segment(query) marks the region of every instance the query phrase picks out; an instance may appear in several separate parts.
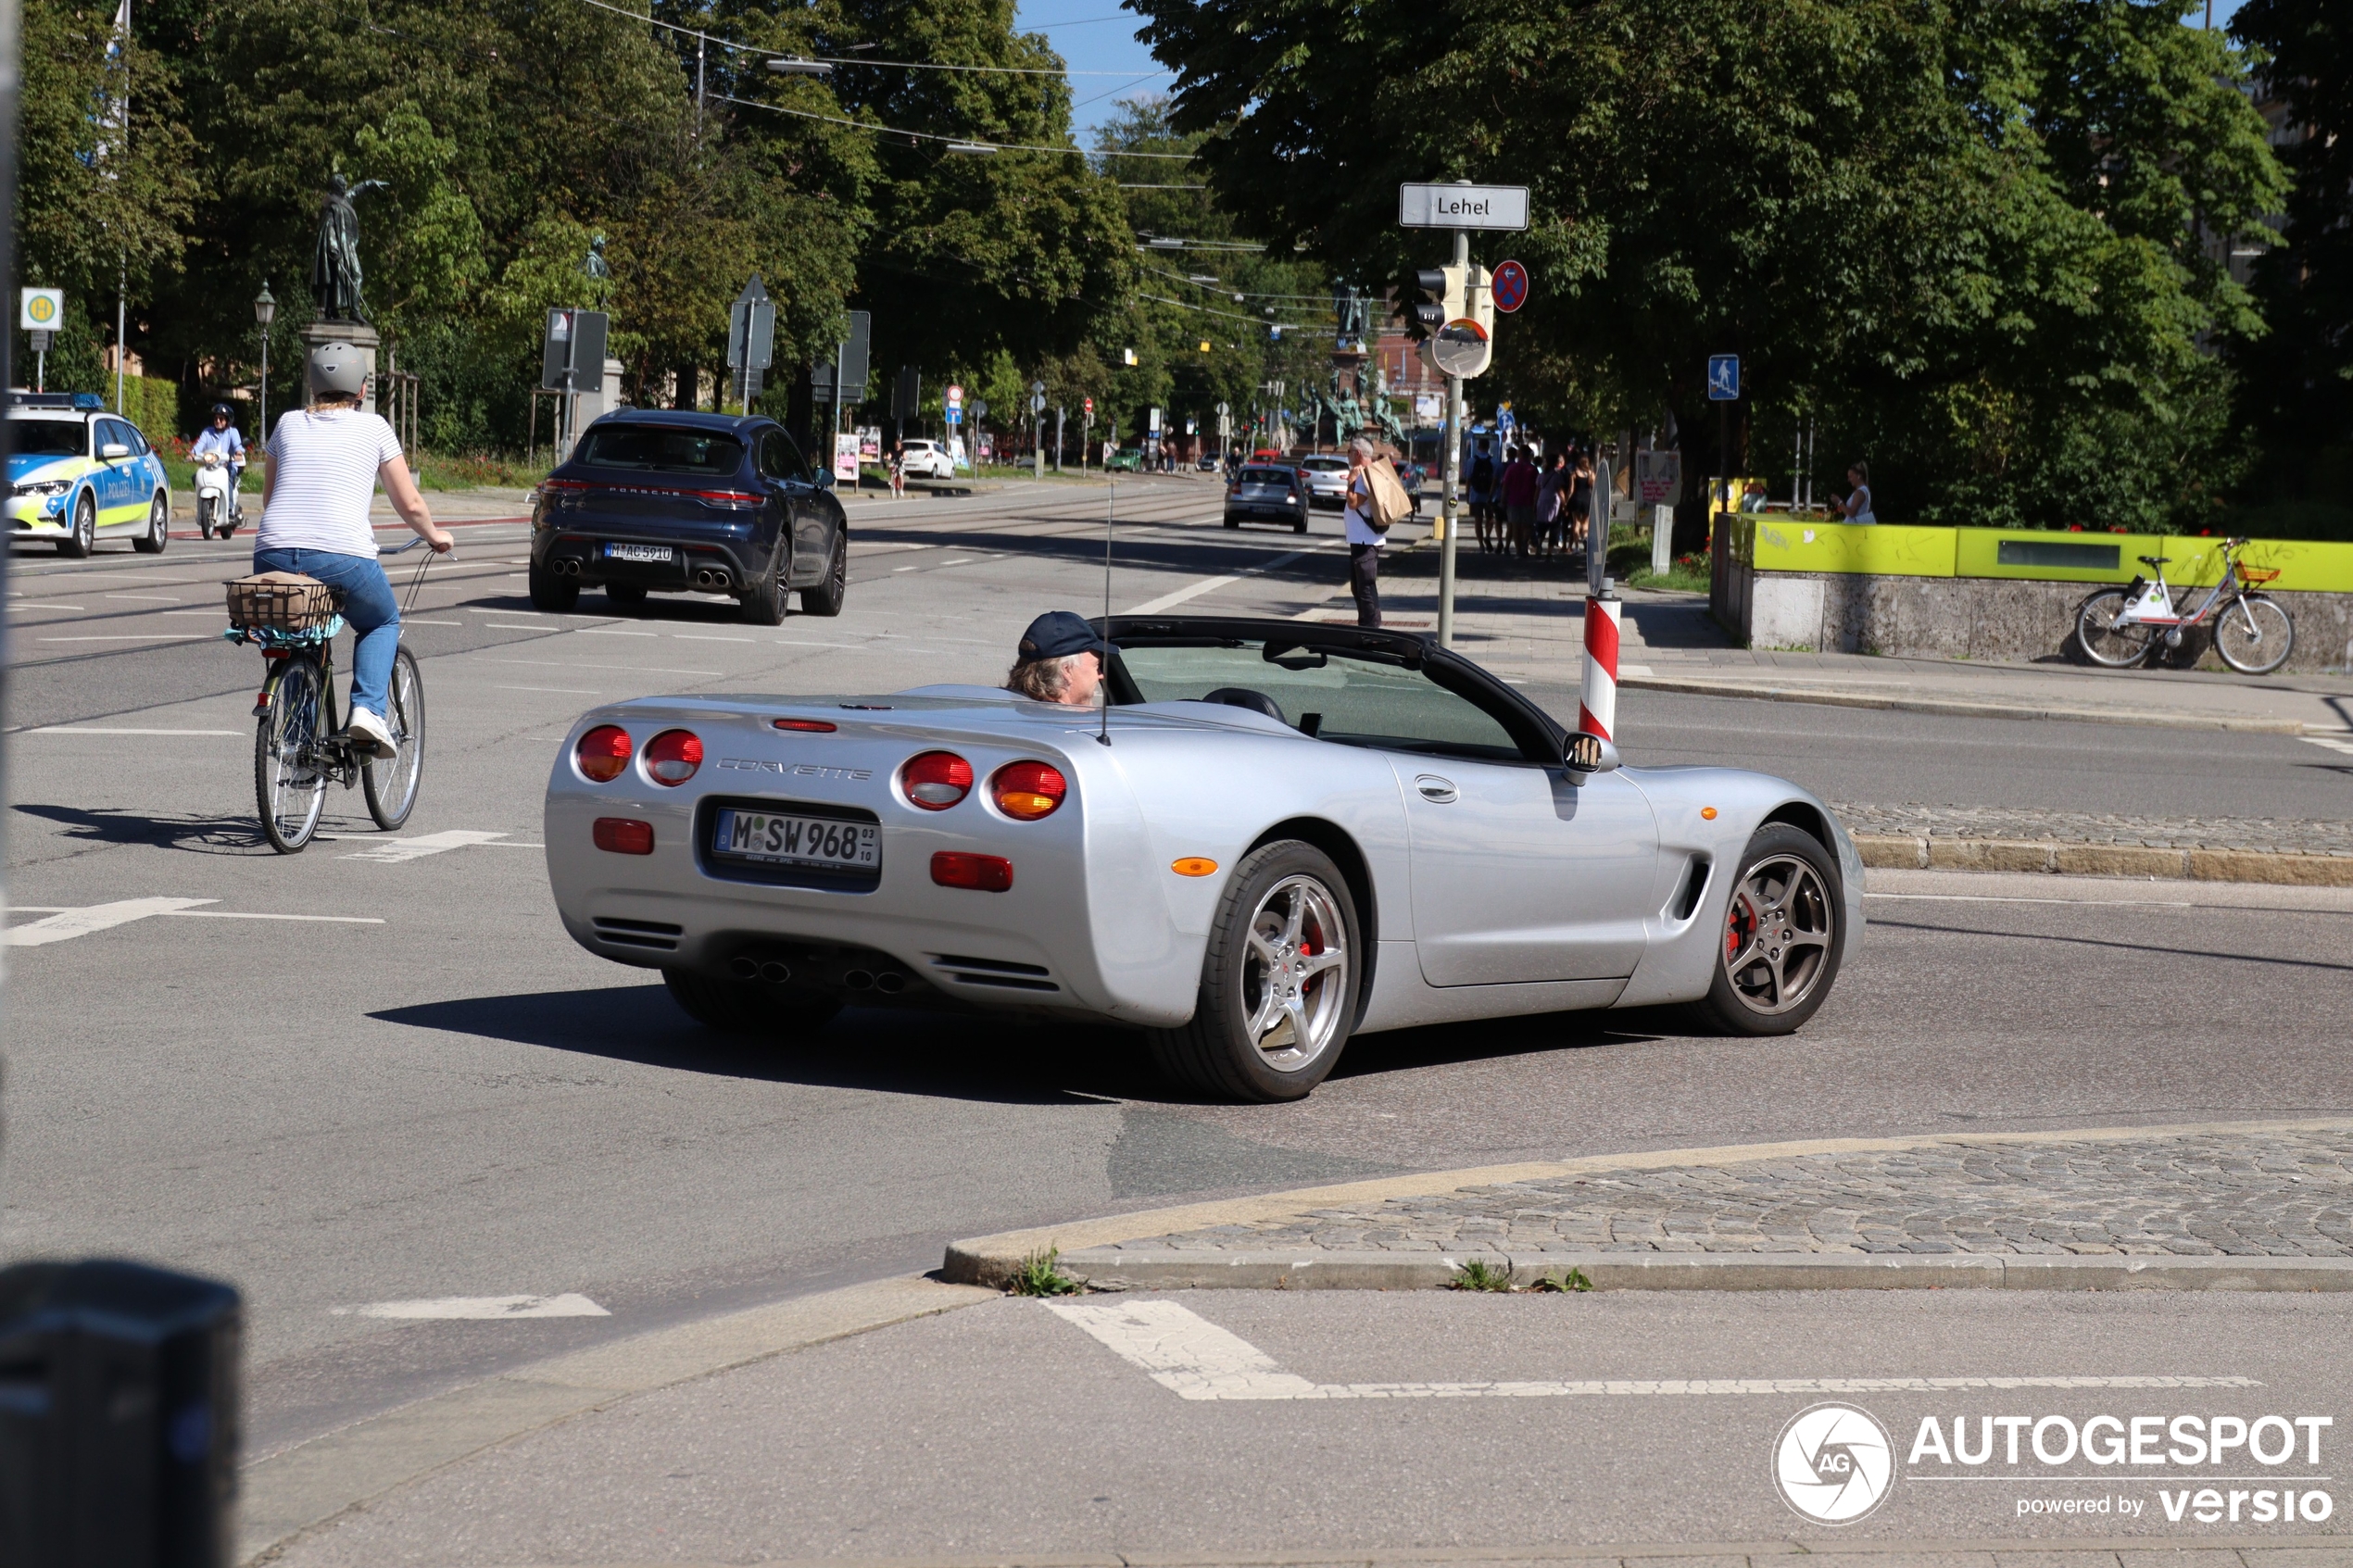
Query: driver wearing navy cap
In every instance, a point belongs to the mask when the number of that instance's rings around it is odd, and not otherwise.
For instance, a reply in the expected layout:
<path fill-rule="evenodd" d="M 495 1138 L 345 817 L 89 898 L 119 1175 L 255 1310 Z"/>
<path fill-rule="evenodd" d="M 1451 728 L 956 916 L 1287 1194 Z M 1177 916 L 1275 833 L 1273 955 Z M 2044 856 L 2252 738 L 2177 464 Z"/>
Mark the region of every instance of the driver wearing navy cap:
<path fill-rule="evenodd" d="M 1051 611 L 1038 617 L 1025 632 L 1017 646 L 1017 659 L 1005 682 L 1007 689 L 1035 700 L 1074 706 L 1094 707 L 1101 683 L 1101 638 L 1085 619 L 1070 611 Z"/>

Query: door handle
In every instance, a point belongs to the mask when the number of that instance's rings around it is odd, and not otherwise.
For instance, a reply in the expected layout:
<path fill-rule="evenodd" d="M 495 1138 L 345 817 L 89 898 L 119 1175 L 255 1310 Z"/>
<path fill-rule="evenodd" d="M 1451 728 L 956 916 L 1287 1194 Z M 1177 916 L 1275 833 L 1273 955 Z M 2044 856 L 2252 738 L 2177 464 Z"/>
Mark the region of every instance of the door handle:
<path fill-rule="evenodd" d="M 1424 797 L 1435 803 L 1453 803 L 1459 797 L 1453 782 L 1440 776 L 1425 774 L 1416 777 L 1416 787 Z"/>

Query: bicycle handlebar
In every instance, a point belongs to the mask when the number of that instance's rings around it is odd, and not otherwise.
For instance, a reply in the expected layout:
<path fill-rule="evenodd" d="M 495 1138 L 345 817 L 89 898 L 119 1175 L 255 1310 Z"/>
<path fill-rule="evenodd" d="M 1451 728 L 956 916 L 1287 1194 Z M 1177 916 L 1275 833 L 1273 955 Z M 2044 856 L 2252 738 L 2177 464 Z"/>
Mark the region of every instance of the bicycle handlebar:
<path fill-rule="evenodd" d="M 429 542 L 422 536 L 418 536 L 400 546 L 390 547 L 379 547 L 377 551 L 378 558 L 386 558 L 402 555 Z"/>

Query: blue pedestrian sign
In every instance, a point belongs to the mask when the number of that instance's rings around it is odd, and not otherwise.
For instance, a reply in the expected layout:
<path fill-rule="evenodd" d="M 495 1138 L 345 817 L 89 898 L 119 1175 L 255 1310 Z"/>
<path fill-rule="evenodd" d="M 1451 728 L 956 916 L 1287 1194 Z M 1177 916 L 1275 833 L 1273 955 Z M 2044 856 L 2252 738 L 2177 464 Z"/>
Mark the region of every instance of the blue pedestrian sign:
<path fill-rule="evenodd" d="M 1712 355 L 1708 361 L 1708 396 L 1711 401 L 1739 400 L 1740 395 L 1740 363 L 1737 355 Z"/>

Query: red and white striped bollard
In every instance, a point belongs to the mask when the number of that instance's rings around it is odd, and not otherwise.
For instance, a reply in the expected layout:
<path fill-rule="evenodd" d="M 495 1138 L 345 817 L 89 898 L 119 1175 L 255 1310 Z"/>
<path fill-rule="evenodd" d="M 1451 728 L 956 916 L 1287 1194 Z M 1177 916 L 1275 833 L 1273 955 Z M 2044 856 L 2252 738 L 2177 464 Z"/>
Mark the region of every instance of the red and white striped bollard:
<path fill-rule="evenodd" d="M 1584 619 L 1584 661 L 1579 730 L 1613 741 L 1623 602 L 1613 592 L 1586 598 Z"/>

